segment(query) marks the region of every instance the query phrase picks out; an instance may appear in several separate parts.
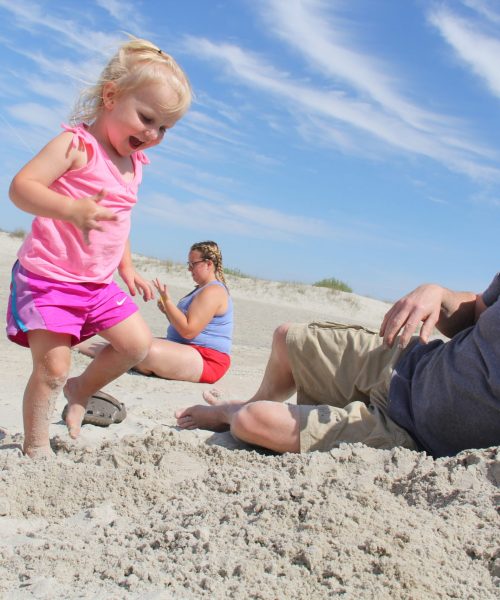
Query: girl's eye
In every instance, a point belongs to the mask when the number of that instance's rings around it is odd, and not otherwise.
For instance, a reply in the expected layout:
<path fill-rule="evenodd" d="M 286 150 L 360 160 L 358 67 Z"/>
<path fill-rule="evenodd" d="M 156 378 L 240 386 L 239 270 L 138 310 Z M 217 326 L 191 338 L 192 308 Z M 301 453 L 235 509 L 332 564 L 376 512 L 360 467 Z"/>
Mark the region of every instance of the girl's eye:
<path fill-rule="evenodd" d="M 161 126 L 159 129 L 160 134 L 163 135 L 165 134 L 167 128 L 165 126 Z"/>
<path fill-rule="evenodd" d="M 148 124 L 150 124 L 153 120 L 145 115 L 141 113 L 140 112 L 139 116 L 143 123 Z"/>

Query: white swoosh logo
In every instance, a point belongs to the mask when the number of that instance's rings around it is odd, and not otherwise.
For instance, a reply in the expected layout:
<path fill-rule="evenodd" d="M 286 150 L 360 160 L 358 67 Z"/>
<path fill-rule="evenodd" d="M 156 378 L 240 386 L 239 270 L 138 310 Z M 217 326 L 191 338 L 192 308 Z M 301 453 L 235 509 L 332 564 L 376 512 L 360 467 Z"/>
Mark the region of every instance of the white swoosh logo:
<path fill-rule="evenodd" d="M 116 303 L 119 306 L 124 305 L 122 304 L 126 301 L 126 297 L 122 298 L 121 300 L 117 300 Z"/>

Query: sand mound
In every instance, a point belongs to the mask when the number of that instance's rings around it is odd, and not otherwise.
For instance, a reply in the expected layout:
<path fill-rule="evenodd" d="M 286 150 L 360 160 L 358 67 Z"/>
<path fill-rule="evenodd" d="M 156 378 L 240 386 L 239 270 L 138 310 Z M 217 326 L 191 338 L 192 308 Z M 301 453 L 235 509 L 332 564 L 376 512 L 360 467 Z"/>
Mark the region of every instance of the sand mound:
<path fill-rule="evenodd" d="M 22 427 L 21 400 L 32 365 L 29 351 L 11 344 L 5 337 L 0 338 L 1 378 L 0 399 L 0 597 L 11 600 L 32 598 L 188 600 L 193 599 L 320 599 L 325 598 L 426 600 L 430 598 L 491 599 L 500 598 L 500 552 L 499 547 L 500 449 L 466 451 L 454 458 L 436 460 L 409 450 L 379 451 L 349 444 L 329 453 L 277 456 L 259 452 L 234 440 L 230 435 L 175 429 L 174 410 L 199 402 L 205 386 L 126 374 L 105 389 L 126 404 L 128 415 L 124 422 L 104 429 L 85 425 L 77 442 L 70 441 L 59 415 L 65 401 L 59 398 L 51 427 L 56 459 L 32 462 L 21 455 Z M 247 398 L 254 392 L 266 365 L 273 329 L 282 322 L 322 319 L 361 323 L 377 328 L 388 305 L 358 296 L 292 284 L 235 279 L 230 282 L 235 304 L 235 340 L 232 367 L 217 387 L 234 398 Z M 145 257 L 135 257 L 141 273 L 167 281 L 175 300 L 193 287 L 185 271 Z M 10 270 L 19 242 L 0 232 L 0 308 L 5 314 Z M 155 335 L 163 335 L 167 324 L 153 303 L 139 305 Z M 72 373 L 79 373 L 90 360 L 74 352 Z"/>
<path fill-rule="evenodd" d="M 177 432 L 158 428 L 143 436 L 130 436 L 94 449 L 81 449 L 58 438 L 54 444 L 58 454 L 55 461 L 36 462 L 0 451 L 2 525 L 0 589 L 14 599 L 16 587 L 37 597 L 118 597 L 127 590 L 136 597 L 195 598 L 329 598 L 337 596 L 352 598 L 497 598 L 500 561 L 498 550 L 498 486 L 500 482 L 500 453 L 495 449 L 462 453 L 458 457 L 437 461 L 409 450 L 374 451 L 361 446 L 346 446 L 328 453 L 303 456 L 275 456 L 183 442 Z"/>

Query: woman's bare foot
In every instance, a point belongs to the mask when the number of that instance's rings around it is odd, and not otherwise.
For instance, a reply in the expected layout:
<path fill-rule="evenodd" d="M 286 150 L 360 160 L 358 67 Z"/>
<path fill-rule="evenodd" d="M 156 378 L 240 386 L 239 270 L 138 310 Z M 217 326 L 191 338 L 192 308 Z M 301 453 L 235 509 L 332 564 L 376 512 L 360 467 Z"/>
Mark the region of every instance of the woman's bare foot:
<path fill-rule="evenodd" d="M 86 409 L 86 405 L 88 400 L 82 401 L 75 400 L 75 388 L 74 379 L 68 379 L 64 387 L 63 392 L 68 402 L 68 408 L 65 420 L 69 434 L 72 439 L 76 439 L 80 433 L 82 421 L 84 417 Z"/>
<path fill-rule="evenodd" d="M 105 347 L 109 345 L 105 340 L 99 339 L 90 338 L 74 346 L 73 348 L 82 354 L 93 358 Z"/>

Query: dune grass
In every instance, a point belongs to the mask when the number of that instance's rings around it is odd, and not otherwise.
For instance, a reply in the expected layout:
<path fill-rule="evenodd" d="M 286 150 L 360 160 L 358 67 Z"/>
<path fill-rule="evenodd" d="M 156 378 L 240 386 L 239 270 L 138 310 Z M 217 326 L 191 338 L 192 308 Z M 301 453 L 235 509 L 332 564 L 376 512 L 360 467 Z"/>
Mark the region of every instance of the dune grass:
<path fill-rule="evenodd" d="M 352 288 L 346 283 L 338 279 L 334 278 L 326 278 L 314 283 L 313 286 L 318 287 L 323 287 L 339 291 L 351 293 L 353 292 Z"/>

